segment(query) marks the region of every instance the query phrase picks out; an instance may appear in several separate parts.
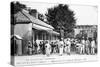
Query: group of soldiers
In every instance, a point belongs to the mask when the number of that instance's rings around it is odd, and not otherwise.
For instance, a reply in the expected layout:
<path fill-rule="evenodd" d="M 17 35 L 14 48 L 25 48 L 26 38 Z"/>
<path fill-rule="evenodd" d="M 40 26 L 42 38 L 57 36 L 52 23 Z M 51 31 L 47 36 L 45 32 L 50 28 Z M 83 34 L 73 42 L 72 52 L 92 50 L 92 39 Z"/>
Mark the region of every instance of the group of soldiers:
<path fill-rule="evenodd" d="M 97 43 L 95 39 L 93 38 L 92 37 L 91 42 L 87 37 L 86 41 L 84 38 L 81 40 L 77 40 L 76 44 L 76 48 L 79 54 L 88 54 L 88 55 L 92 54 L 92 55 L 97 53 Z"/>
<path fill-rule="evenodd" d="M 48 41 L 38 41 L 40 42 L 36 41 L 33 43 L 33 47 L 32 44 L 29 40 L 28 47 L 28 53 L 29 55 L 36 54 L 41 54 L 49 56 L 52 54 L 59 54 L 61 57 L 64 53 L 65 54 L 69 55 L 73 53 L 76 54 L 89 54 L 87 55 L 91 54 L 89 55 L 94 54 L 96 54 L 97 50 L 96 52 L 97 48 L 97 45 L 95 39 L 92 38 L 91 42 L 88 38 L 86 39 L 82 38 L 81 40 L 73 38 L 65 38 L 67 39 L 63 39 L 55 41 L 50 41 L 52 42 Z"/>

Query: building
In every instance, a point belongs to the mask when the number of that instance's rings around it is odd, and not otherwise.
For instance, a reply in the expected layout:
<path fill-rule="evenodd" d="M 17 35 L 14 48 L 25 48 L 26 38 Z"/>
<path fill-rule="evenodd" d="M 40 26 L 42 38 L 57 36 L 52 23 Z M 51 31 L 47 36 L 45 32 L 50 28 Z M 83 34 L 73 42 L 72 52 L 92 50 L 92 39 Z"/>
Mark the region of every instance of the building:
<path fill-rule="evenodd" d="M 20 11 L 14 15 L 14 17 L 15 21 L 12 21 L 16 24 L 11 24 L 11 35 L 16 35 L 22 38 L 21 42 L 22 41 L 21 43 L 20 41 L 20 45 L 17 41 L 16 44 L 18 46 L 20 46 L 19 45 L 23 47 L 18 47 L 18 49 L 20 49 L 20 56 L 22 52 L 22 54 L 27 54 L 27 49 L 29 40 L 33 45 L 34 41 L 36 41 L 40 42 L 42 40 L 49 40 L 47 41 L 57 40 L 59 35 L 59 33 L 53 30 L 55 29 L 50 25 L 40 20 L 39 20 L 37 16 L 38 16 L 38 12 L 34 10 L 32 12 L 34 13 L 28 13 L 30 12 L 24 9 L 21 11 Z"/>
<path fill-rule="evenodd" d="M 75 37 L 77 34 L 82 34 L 84 36 L 85 33 L 86 35 L 86 37 L 91 38 L 97 37 L 97 25 L 77 25 L 75 29 L 74 30 Z"/>

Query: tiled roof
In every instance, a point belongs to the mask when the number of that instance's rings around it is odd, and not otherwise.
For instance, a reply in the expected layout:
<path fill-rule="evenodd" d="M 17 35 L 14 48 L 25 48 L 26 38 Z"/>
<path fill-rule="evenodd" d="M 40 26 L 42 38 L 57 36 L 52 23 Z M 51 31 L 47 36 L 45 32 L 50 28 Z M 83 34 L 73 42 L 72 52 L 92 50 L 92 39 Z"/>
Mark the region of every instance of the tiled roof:
<path fill-rule="evenodd" d="M 20 11 L 14 15 L 14 19 L 16 19 L 16 23 L 21 23 L 21 22 L 25 23 L 26 22 L 30 22 L 30 20 Z"/>
<path fill-rule="evenodd" d="M 34 24 L 35 24 L 49 28 L 54 29 L 51 25 L 47 24 L 44 22 L 30 15 L 26 10 L 22 10 L 23 14 L 27 16 L 29 18 L 27 19 L 31 19 L 29 20 Z"/>

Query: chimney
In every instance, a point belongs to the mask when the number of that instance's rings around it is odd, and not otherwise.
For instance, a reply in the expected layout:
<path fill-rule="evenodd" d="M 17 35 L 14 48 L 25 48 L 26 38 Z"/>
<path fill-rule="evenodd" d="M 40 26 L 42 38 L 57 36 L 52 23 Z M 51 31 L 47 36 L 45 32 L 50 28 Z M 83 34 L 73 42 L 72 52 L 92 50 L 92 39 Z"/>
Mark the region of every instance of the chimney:
<path fill-rule="evenodd" d="M 38 19 L 38 13 L 36 9 L 31 9 L 29 12 L 29 14 L 33 16 Z"/>

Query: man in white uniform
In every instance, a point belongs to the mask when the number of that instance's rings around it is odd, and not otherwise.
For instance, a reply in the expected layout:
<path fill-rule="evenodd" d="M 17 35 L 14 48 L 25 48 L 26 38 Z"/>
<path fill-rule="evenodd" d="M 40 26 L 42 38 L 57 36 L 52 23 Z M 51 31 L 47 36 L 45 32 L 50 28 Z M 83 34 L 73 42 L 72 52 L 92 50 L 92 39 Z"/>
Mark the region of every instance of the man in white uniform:
<path fill-rule="evenodd" d="M 85 51 L 85 43 L 86 45 L 84 38 L 83 38 L 81 42 L 82 44 L 81 53 L 83 53 L 84 55 Z"/>
<path fill-rule="evenodd" d="M 95 54 L 95 41 L 94 38 L 91 42 L 91 54 Z"/>
<path fill-rule="evenodd" d="M 45 45 L 46 53 L 47 56 L 49 56 L 51 51 L 51 47 L 48 41 L 47 41 Z"/>
<path fill-rule="evenodd" d="M 67 50 L 67 54 L 71 55 L 70 54 L 70 52 L 71 42 L 69 38 L 66 43 L 68 44 L 66 46 Z"/>
<path fill-rule="evenodd" d="M 90 44 L 90 42 L 87 37 L 86 44 L 86 53 L 89 54 L 90 52 L 89 48 Z"/>
<path fill-rule="evenodd" d="M 40 47 L 40 45 L 39 47 L 40 41 L 38 40 L 36 40 L 37 48 L 37 53 L 39 53 Z"/>
<path fill-rule="evenodd" d="M 59 53 L 61 57 L 63 53 L 64 43 L 62 38 L 61 41 L 59 43 Z"/>

